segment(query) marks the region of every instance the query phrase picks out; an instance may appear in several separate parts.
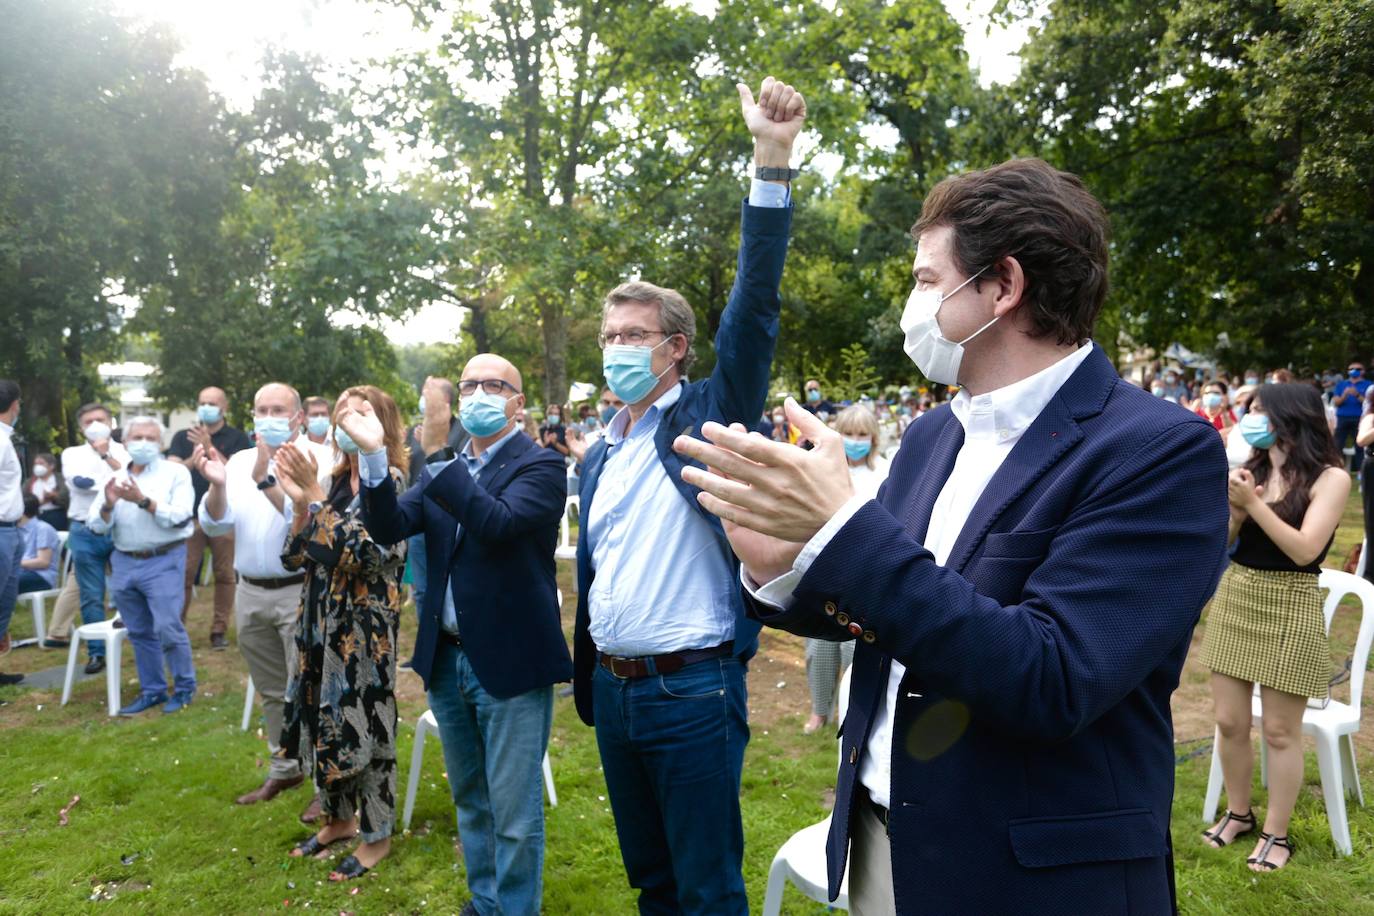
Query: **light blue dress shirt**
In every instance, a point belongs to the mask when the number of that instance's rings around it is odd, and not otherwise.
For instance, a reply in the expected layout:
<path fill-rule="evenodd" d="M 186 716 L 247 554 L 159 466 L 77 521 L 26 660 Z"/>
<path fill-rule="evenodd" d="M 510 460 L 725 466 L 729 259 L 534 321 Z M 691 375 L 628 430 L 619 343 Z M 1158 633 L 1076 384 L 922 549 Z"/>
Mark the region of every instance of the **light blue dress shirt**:
<path fill-rule="evenodd" d="M 631 429 L 629 408 L 621 408 L 607 430 L 608 452 L 587 519 L 587 530 L 595 575 L 589 594 L 590 634 L 597 647 L 607 654 L 636 657 L 716 646 L 734 637 L 735 612 L 732 602 L 737 585 L 727 547 L 704 518 L 685 501 L 664 468 L 654 439 L 662 413 L 679 400 L 683 386 L 677 384 L 662 395 Z"/>
<path fill-rule="evenodd" d="M 151 513 L 126 500 L 119 499 L 112 508 L 110 521 L 106 522 L 100 515 L 105 503 L 103 490 L 93 503 L 86 523 L 92 532 L 100 535 L 111 530 L 114 548 L 124 552 L 148 551 L 189 538 L 192 532 L 194 493 L 189 470 L 182 465 L 159 457 L 135 475 L 128 470 L 117 472 L 116 478 L 134 480 L 142 493 L 157 503 L 155 511 Z"/>
<path fill-rule="evenodd" d="M 474 481 L 479 480 L 481 471 L 490 463 L 505 444 L 523 431 L 517 424 L 512 430 L 491 445 L 479 456 L 472 454 L 476 442 L 471 440 L 460 455 Z M 377 486 L 388 479 L 388 468 L 386 452 L 382 449 L 375 452 L 361 454 L 360 479 L 363 485 L 370 488 Z M 441 618 L 441 628 L 450 633 L 458 634 L 458 626 L 452 591 L 446 574 L 444 582 L 445 600 Z M 453 462 L 441 461 L 430 465 L 431 476 L 436 476 Z M 455 526 L 455 539 L 461 531 L 461 523 Z"/>

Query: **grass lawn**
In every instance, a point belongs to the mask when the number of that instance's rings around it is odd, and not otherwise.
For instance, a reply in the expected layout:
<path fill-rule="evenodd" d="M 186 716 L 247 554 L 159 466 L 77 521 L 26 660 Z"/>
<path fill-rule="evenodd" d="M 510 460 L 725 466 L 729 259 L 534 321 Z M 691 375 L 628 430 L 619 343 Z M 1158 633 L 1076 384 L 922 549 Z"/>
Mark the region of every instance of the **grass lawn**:
<path fill-rule="evenodd" d="M 246 670 L 236 651 L 208 651 L 209 594 L 204 589 L 192 608 L 191 629 L 201 687 L 196 702 L 184 713 L 116 721 L 104 716 L 104 676 L 78 684 L 68 707 L 59 706 L 60 690 L 0 689 L 0 913 L 65 913 L 93 909 L 147 913 L 209 913 L 309 909 L 333 913 L 458 912 L 467 897 L 439 744 L 429 741 L 412 828 L 394 839 L 391 857 L 361 881 L 335 887 L 324 880 L 329 863 L 286 859 L 285 850 L 309 832 L 295 818 L 309 799 L 304 788 L 262 805 L 239 809 L 231 799 L 262 781 L 267 748 L 256 727 L 239 732 Z M 1292 829 L 1300 849 L 1291 869 L 1255 877 L 1244 866 L 1248 843 L 1214 852 L 1199 837 L 1212 730 L 1206 672 L 1190 659 L 1174 702 L 1179 755 L 1173 829 L 1183 913 L 1374 913 L 1374 724 L 1360 735 L 1360 769 L 1371 807 L 1349 806 L 1355 856 L 1338 857 L 1330 840 L 1313 753 Z M 742 777 L 746 843 L 745 878 L 757 912 L 773 852 L 792 832 L 825 816 L 836 762 L 833 740 L 800 734 L 807 707 L 801 640 L 768 632 L 750 673 L 751 740 Z M 553 915 L 634 913 L 634 900 L 625 882 L 593 733 L 578 721 L 570 699 L 558 699 L 550 752 L 560 805 L 548 810 L 544 910 Z M 398 804 L 403 798 L 415 721 L 426 706 L 417 678 L 405 676 L 402 689 Z M 65 663 L 65 653 L 21 648 L 0 663 L 5 671 L 33 671 Z M 1327 565 L 1335 566 L 1362 534 L 1359 504 L 1354 495 Z M 1333 657 L 1343 662 L 1353 643 L 1358 615 L 1342 611 L 1333 628 Z M 790 887 L 783 907 L 786 913 L 825 913 Z M 16 640 L 31 633 L 27 604 L 19 606 L 12 629 Z M 124 651 L 125 701 L 137 690 L 131 653 Z M 559 564 L 565 595 L 573 594 L 569 564 Z M 58 826 L 59 811 L 77 795 L 67 826 Z M 407 617 L 402 642 L 414 639 Z"/>

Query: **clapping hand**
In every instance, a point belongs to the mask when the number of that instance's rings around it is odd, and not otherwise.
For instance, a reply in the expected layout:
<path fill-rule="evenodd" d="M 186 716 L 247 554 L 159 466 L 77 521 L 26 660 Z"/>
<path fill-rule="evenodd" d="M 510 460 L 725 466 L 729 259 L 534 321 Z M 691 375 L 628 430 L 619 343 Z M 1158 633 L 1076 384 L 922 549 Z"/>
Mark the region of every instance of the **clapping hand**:
<path fill-rule="evenodd" d="M 208 448 L 198 444 L 193 451 L 190 461 L 193 468 L 212 485 L 224 485 L 226 480 L 226 471 L 223 456 L 212 446 Z"/>
<path fill-rule="evenodd" d="M 134 503 L 138 503 L 143 499 L 143 495 L 137 483 L 132 479 L 128 479 L 118 483 L 116 487 L 115 492 L 118 498 Z"/>
<path fill-rule="evenodd" d="M 567 445 L 571 455 L 578 464 L 583 463 L 588 446 L 584 432 L 576 426 L 567 428 Z"/>
<path fill-rule="evenodd" d="M 324 494 L 318 480 L 318 465 L 313 455 L 304 453 L 289 442 L 278 449 L 276 455 L 279 483 L 288 496 L 297 507 L 302 507 L 312 501 L 323 501 Z"/>
<path fill-rule="evenodd" d="M 1239 468 L 1230 472 L 1228 479 L 1228 499 L 1232 507 L 1247 511 L 1252 503 L 1263 498 L 1264 486 L 1256 486 L 1253 474 L 1245 468 Z"/>
<path fill-rule="evenodd" d="M 336 424 L 343 429 L 359 448 L 359 452 L 366 453 L 376 452 L 384 446 L 385 434 L 381 421 L 375 414 L 373 407 L 369 402 L 363 401 L 359 409 L 355 410 L 346 404 L 338 409 L 336 416 Z"/>
<path fill-rule="evenodd" d="M 203 425 L 191 426 L 188 432 L 188 437 L 193 444 L 208 450 L 213 448 L 212 437 L 210 432 Z"/>

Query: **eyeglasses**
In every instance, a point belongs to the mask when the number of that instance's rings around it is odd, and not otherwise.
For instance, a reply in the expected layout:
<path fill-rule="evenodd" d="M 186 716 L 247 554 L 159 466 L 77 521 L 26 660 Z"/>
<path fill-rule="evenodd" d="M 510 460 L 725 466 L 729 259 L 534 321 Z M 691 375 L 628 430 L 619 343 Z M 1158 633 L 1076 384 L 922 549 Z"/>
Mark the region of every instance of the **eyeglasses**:
<path fill-rule="evenodd" d="M 479 385 L 486 394 L 500 395 L 507 389 L 514 393 L 521 393 L 514 386 L 502 379 L 491 378 L 493 379 L 467 379 L 460 381 L 458 386 L 460 394 L 464 396 L 469 396 L 475 393 Z"/>
<path fill-rule="evenodd" d="M 606 333 L 599 333 L 597 339 L 598 344 L 603 350 L 607 345 L 620 344 L 639 346 L 644 344 L 650 335 L 669 337 L 674 335 L 658 330 L 651 330 L 636 328 L 631 328 L 620 332 Z"/>

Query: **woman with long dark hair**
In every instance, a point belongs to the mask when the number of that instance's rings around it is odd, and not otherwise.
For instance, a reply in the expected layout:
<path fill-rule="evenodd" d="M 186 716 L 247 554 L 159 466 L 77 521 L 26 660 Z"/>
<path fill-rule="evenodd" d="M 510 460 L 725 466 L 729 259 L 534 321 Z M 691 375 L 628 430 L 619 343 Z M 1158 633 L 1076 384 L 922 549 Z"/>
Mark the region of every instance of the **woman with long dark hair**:
<path fill-rule="evenodd" d="M 335 427 L 334 442 L 340 456 L 327 495 L 318 482 L 314 457 L 288 443 L 276 455 L 280 484 L 292 502 L 292 524 L 282 560 L 287 569 L 306 572 L 296 638 L 296 656 L 285 699 L 282 754 L 303 760 L 312 772 L 326 820 L 323 828 L 290 851 L 292 856 L 323 856 L 325 848 L 359 835 L 363 842 L 330 873 L 331 882 L 360 877 L 388 854 L 395 820 L 396 752 L 395 656 L 401 600 L 400 581 L 405 560 L 406 541 L 385 547 L 373 541 L 363 523 L 359 494 L 360 476 L 358 448 L 342 429 Z M 335 421 L 343 409 L 362 410 L 366 404 L 381 422 L 393 485 L 400 491 L 405 488 L 407 461 L 404 426 L 393 398 L 371 385 L 346 389 L 335 406 Z"/>
<path fill-rule="evenodd" d="M 1307 698 L 1326 698 L 1331 664 L 1318 583 L 1320 564 L 1331 544 L 1349 494 L 1350 480 L 1329 431 L 1322 401 L 1315 388 L 1302 384 L 1267 384 L 1258 389 L 1236 430 L 1255 449 L 1244 467 L 1232 471 L 1227 485 L 1231 508 L 1230 535 L 1234 545 L 1232 560 L 1207 611 L 1201 661 L 1212 670 L 1214 708 L 1220 735 L 1218 750 L 1229 807 L 1223 818 L 1203 836 L 1215 847 L 1224 846 L 1258 826 L 1250 801 L 1253 758 L 1250 741 L 1252 689 L 1255 682 L 1261 686 L 1263 739 L 1268 753 L 1269 805 L 1255 849 L 1247 861 L 1252 871 L 1262 872 L 1284 867 L 1295 851 L 1287 829 L 1303 776 L 1301 725 Z"/>

